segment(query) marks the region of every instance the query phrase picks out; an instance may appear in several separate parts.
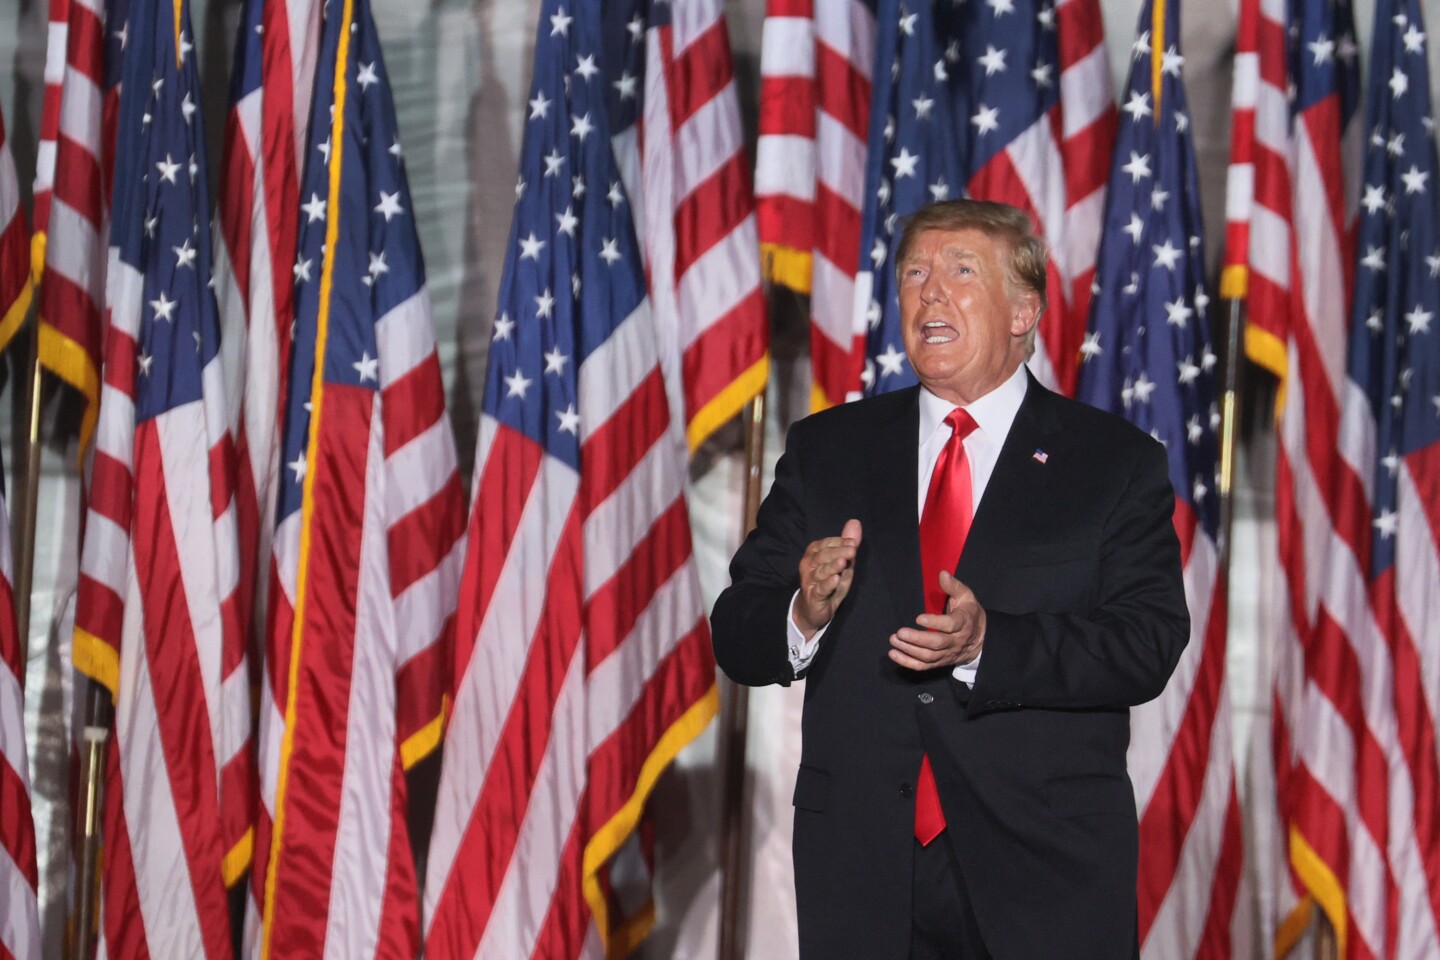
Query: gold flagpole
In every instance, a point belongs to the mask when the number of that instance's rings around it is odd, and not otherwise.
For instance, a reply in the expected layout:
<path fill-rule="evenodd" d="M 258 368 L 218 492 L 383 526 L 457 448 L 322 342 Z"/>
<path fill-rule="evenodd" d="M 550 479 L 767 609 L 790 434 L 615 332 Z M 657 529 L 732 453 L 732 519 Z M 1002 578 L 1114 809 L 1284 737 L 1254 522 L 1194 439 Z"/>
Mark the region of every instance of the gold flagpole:
<path fill-rule="evenodd" d="M 721 894 L 718 960 L 740 960 L 743 950 L 741 917 L 743 909 L 742 897 L 747 886 L 749 864 L 745 849 L 746 829 L 745 785 L 748 714 L 748 687 L 722 679 L 722 689 L 725 693 L 720 750 L 723 775 Z M 745 412 L 745 446 L 746 466 L 744 500 L 744 529 L 747 534 L 755 525 L 761 497 L 764 449 L 765 393 L 761 391 L 747 406 Z"/>

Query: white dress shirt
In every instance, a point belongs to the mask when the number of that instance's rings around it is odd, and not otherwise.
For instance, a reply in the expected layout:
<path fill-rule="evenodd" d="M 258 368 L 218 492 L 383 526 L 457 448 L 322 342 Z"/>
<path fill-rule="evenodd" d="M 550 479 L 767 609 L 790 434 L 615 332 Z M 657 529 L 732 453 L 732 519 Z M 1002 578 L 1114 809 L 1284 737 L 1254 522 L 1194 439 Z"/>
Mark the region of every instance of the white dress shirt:
<path fill-rule="evenodd" d="M 1023 363 L 1005 382 L 966 407 L 977 426 L 963 441 L 971 476 L 973 510 L 978 510 L 998 457 L 1025 396 L 1029 383 Z M 919 397 L 918 468 L 916 499 L 917 506 L 916 523 L 922 516 L 931 478 L 937 462 L 952 433 L 944 420 L 956 406 L 941 399 L 922 386 Z M 792 599 L 788 624 L 788 656 L 797 674 L 809 665 L 828 626 L 821 628 L 807 641 L 794 619 L 794 603 L 799 594 L 798 590 Z M 980 661 L 978 656 L 969 663 L 952 668 L 955 679 L 973 686 Z"/>

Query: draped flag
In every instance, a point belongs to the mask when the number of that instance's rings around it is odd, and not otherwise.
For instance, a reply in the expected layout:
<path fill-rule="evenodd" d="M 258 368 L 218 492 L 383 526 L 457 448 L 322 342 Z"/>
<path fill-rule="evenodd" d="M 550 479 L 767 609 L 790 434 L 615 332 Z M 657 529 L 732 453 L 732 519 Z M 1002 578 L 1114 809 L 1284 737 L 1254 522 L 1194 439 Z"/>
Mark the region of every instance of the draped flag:
<path fill-rule="evenodd" d="M 250 687 L 236 604 L 235 514 L 231 486 L 233 449 L 224 422 L 218 322 L 209 282 L 211 258 L 199 77 L 187 7 L 182 3 L 134 3 L 123 21 L 126 47 L 107 291 L 108 312 L 102 410 L 97 432 L 76 615 L 75 662 L 110 690 L 115 702 L 114 734 L 107 757 L 102 933 L 108 956 L 231 956 L 227 887 L 238 880 L 251 859 Z M 58 181 L 51 236 L 62 216 Z"/>
<path fill-rule="evenodd" d="M 46 97 L 42 128 L 41 180 L 47 173 L 53 178 L 48 190 L 37 193 L 37 224 L 42 224 L 47 236 L 36 249 L 43 249 L 44 266 L 39 289 L 39 358 L 42 365 L 86 399 L 80 434 L 82 445 L 87 445 L 95 427 L 101 391 L 101 356 L 104 340 L 103 312 L 106 287 L 108 213 L 112 179 L 121 58 L 126 45 L 128 0 L 63 0 L 54 4 L 46 69 Z M 66 7 L 66 27 L 60 28 L 54 20 L 56 7 Z M 53 122 L 55 138 L 52 149 L 43 138 Z"/>
<path fill-rule="evenodd" d="M 419 948 L 420 922 L 416 880 L 407 825 L 405 771 L 438 746 L 443 723 L 454 614 L 464 548 L 465 496 L 445 401 L 422 259 L 386 65 L 367 0 L 331 0 L 321 12 L 317 81 L 311 109 L 294 280 L 295 326 L 281 445 L 284 467 L 277 506 L 269 635 L 260 701 L 261 804 L 245 952 L 252 957 L 414 958 Z"/>
<path fill-rule="evenodd" d="M 1440 216 L 1426 41 L 1419 3 L 1408 0 L 1376 8 L 1364 129 L 1363 194 L 1358 230 L 1348 364 L 1341 395 L 1336 465 L 1322 481 L 1323 508 L 1335 510 L 1335 533 L 1326 539 L 1319 607 L 1307 657 L 1308 683 L 1294 748 L 1310 775 L 1291 836 L 1291 860 L 1333 925 L 1342 958 L 1403 958 L 1440 955 L 1440 763 L 1434 722 L 1440 694 L 1440 556 L 1440 344 L 1432 322 L 1440 307 Z"/>
<path fill-rule="evenodd" d="M 1206 314 L 1205 268 L 1195 162 L 1181 72 L 1178 3 L 1152 0 L 1142 10 L 1111 179 L 1089 331 L 1085 334 L 1079 398 L 1125 417 L 1166 446 L 1176 498 L 1175 524 L 1181 547 L 1192 636 L 1162 696 L 1133 710 L 1128 761 L 1140 819 L 1139 934 L 1142 956 L 1167 959 L 1247 956 L 1251 931 L 1236 920 L 1242 869 L 1241 820 L 1234 783 L 1226 663 L 1226 590 L 1219 564 L 1218 418 L 1214 367 Z"/>
<path fill-rule="evenodd" d="M 223 335 L 222 352 L 228 390 L 227 415 L 237 452 L 236 492 L 243 614 L 263 631 L 265 593 L 272 547 L 276 494 L 280 471 L 280 415 L 294 313 L 292 301 L 298 232 L 299 185 L 314 75 L 320 3 L 316 0 L 246 0 L 241 12 L 234 55 L 215 237 L 215 283 Z"/>
<path fill-rule="evenodd" d="M 605 74 L 607 100 L 595 106 L 608 111 L 624 188 L 638 206 L 636 218 L 648 279 L 650 298 L 671 405 L 692 452 L 766 388 L 769 369 L 769 332 L 761 276 L 752 187 L 728 35 L 721 0 L 697 0 L 673 5 L 663 0 L 605 0 L 603 51 L 596 51 Z"/>
<path fill-rule="evenodd" d="M 627 956 L 653 923 L 647 885 L 631 885 L 617 864 L 643 869 L 635 831 L 658 775 L 716 712 L 715 667 L 691 548 L 681 452 L 671 439 L 670 416 L 628 197 L 613 160 L 604 84 L 595 65 L 603 42 L 600 5 L 547 1 L 542 8 L 517 194 L 483 401 L 470 532 L 457 630 L 455 703 L 448 731 L 426 883 L 427 957 L 563 958 Z"/>
<path fill-rule="evenodd" d="M 1049 303 L 1030 365 L 1043 384 L 1073 394 L 1099 238 L 1106 175 L 1116 124 L 1098 0 L 996 0 L 986 3 L 929 5 L 913 12 L 900 0 L 880 0 L 876 64 L 895 66 L 877 71 L 874 81 L 860 251 L 863 259 L 854 295 L 868 330 L 865 359 L 859 382 L 868 396 L 910 385 L 916 380 L 902 352 L 892 259 L 901 219 L 925 203 L 961 195 L 1007 202 L 1026 210 L 1050 245 Z"/>
<path fill-rule="evenodd" d="M 860 262 L 860 239 L 872 70 L 876 46 L 875 0 L 769 0 L 763 27 L 760 68 L 761 78 L 756 170 L 757 217 L 763 264 L 768 280 L 810 295 L 811 407 L 817 410 L 845 401 L 858 386 L 864 358 L 865 315 L 855 310 L 854 281 Z"/>
<path fill-rule="evenodd" d="M 70 0 L 49 0 L 46 41 L 46 55 L 43 73 L 43 97 L 37 150 L 35 179 L 33 183 L 33 269 L 37 277 L 43 266 L 45 240 L 53 191 L 60 120 L 60 110 L 65 76 Z"/>
<path fill-rule="evenodd" d="M 1346 0 L 1305 0 L 1288 6 L 1245 0 L 1240 5 L 1233 97 L 1234 128 L 1227 191 L 1227 231 L 1222 296 L 1246 300 L 1245 353 L 1279 379 L 1276 503 L 1278 555 L 1273 559 L 1284 580 L 1269 621 L 1276 626 L 1271 740 L 1276 796 L 1273 808 L 1258 810 L 1290 855 L 1273 892 L 1277 915 L 1263 920 L 1274 932 L 1275 955 L 1283 957 L 1296 945 L 1310 918 L 1311 895 L 1328 887 L 1316 851 L 1334 855 L 1355 804 L 1359 771 L 1349 759 L 1385 738 L 1385 714 L 1347 713 L 1346 722 L 1323 725 L 1324 739 L 1307 732 L 1306 718 L 1356 703 L 1358 671 L 1342 657 L 1321 655 L 1316 642 L 1361 611 L 1338 611 L 1324 587 L 1326 544 L 1351 545 L 1368 533 L 1330 478 L 1345 475 L 1355 484 L 1355 467 L 1337 444 L 1340 433 L 1344 361 L 1353 289 L 1355 201 L 1346 186 L 1357 172 L 1360 137 L 1358 60 L 1351 6 Z M 1355 822 L 1376 851 L 1384 847 L 1384 818 L 1374 828 Z M 1376 777 L 1365 789 L 1383 796 L 1383 778 Z"/>
<path fill-rule="evenodd" d="M 15 619 L 9 521 L 4 494 L 0 491 L 0 956 L 12 960 L 39 960 L 42 951 L 37 901 L 38 882 L 36 840 L 32 818 L 24 718 L 22 645 Z M 3 121 L 0 117 L 0 352 L 5 348 L 24 318 L 31 298 L 29 236 L 20 202 L 19 185 Z"/>

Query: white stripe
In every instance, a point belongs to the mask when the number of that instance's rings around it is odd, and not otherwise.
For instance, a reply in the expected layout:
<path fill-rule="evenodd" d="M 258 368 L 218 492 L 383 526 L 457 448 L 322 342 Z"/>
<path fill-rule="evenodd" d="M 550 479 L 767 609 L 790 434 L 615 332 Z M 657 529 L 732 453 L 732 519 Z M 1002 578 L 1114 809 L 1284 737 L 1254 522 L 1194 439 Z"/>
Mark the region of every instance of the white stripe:
<path fill-rule="evenodd" d="M 47 42 L 46 56 L 43 73 L 43 78 L 45 86 L 55 86 L 61 84 L 67 67 L 68 20 L 47 21 Z"/>
<path fill-rule="evenodd" d="M 1418 649 L 1423 685 L 1427 700 L 1425 706 L 1432 720 L 1440 715 L 1440 643 L 1436 642 L 1436 624 L 1440 624 L 1440 557 L 1424 502 L 1424 498 L 1410 462 L 1404 461 L 1398 476 L 1397 511 L 1399 524 L 1396 542 L 1396 592 L 1400 612 Z"/>
<path fill-rule="evenodd" d="M 308 140 L 309 111 L 318 55 L 319 23 L 322 3 L 317 0 L 284 0 L 286 15 L 292 76 L 293 106 L 291 112 L 294 121 L 296 141 L 295 148 L 297 164 L 295 168 L 302 176 L 305 169 L 305 151 Z M 277 64 L 276 70 L 284 70 L 284 64 Z"/>
<path fill-rule="evenodd" d="M 703 37 L 706 32 L 720 20 L 719 28 L 724 31 L 723 14 L 720 0 L 690 0 L 690 2 L 675 4 L 671 6 L 671 17 L 674 58 L 678 60 L 690 45 Z"/>
<path fill-rule="evenodd" d="M 372 424 L 366 460 L 365 497 L 356 590 L 355 621 L 344 749 L 344 770 L 333 847 L 326 931 L 323 956 L 328 960 L 375 957 L 383 906 L 388 898 L 415 894 L 415 890 L 391 889 L 396 877 L 390 864 L 391 814 L 396 732 L 395 651 L 396 624 L 390 599 L 389 566 L 382 482 L 378 475 L 383 455 L 383 432 Z"/>
<path fill-rule="evenodd" d="M 1207 759 L 1199 803 L 1190 822 L 1171 882 L 1143 946 L 1142 957 L 1157 960 L 1195 956 L 1212 906 L 1211 897 L 1215 889 L 1215 877 L 1225 837 L 1225 822 L 1232 788 L 1231 731 L 1228 683 L 1222 683 L 1217 699 L 1218 706 L 1207 748 Z"/>
<path fill-rule="evenodd" d="M 753 214 L 698 258 L 679 281 L 677 295 L 689 321 L 679 331 L 679 345 L 682 351 L 702 337 L 708 328 L 720 320 L 760 286 L 759 260 L 756 254 L 758 242 Z"/>
<path fill-rule="evenodd" d="M 1172 675 L 1161 696 L 1131 709 L 1131 741 L 1127 759 L 1139 810 L 1145 810 L 1169 760 L 1171 747 L 1183 721 L 1206 648 L 1207 632 L 1211 617 L 1224 615 L 1224 611 L 1213 610 L 1214 590 L 1218 567 L 1218 554 L 1214 543 L 1198 529 L 1183 576 L 1187 605 L 1191 618 L 1189 640 Z"/>
<path fill-rule="evenodd" d="M 643 301 L 597 349 L 584 359 L 578 370 L 577 403 L 582 418 L 580 439 L 583 444 L 612 417 L 656 367 L 655 338 L 647 304 Z"/>
<path fill-rule="evenodd" d="M 816 141 L 807 136 L 797 135 L 766 134 L 758 138 L 756 149 L 755 192 L 757 196 L 784 195 L 811 203 L 815 200 Z"/>
<path fill-rule="evenodd" d="M 585 747 L 586 699 L 582 646 L 566 667 L 565 678 L 551 712 L 551 733 L 534 782 L 526 797 L 525 812 L 513 852 L 475 956 L 480 960 L 520 960 L 534 956 L 536 943 L 555 896 L 562 851 L 573 828 L 585 782 L 587 754 Z"/>
<path fill-rule="evenodd" d="M 1063 109 L 1062 139 L 1067 140 L 1084 131 L 1114 107 L 1114 87 L 1106 48 L 1103 43 L 1095 46 L 1091 51 L 1062 71 L 1060 78 L 1061 95 L 1060 99 Z"/>
<path fill-rule="evenodd" d="M 102 514 L 91 509 L 87 517 L 83 549 L 81 553 L 80 568 L 81 574 L 109 588 L 120 598 L 125 598 L 126 557 L 129 547 L 129 533 Z"/>
<path fill-rule="evenodd" d="M 132 339 L 138 340 L 143 306 L 144 276 L 120 257 L 118 249 L 112 248 L 108 250 L 105 297 L 103 301 L 108 308 L 111 329 L 124 333 Z"/>
<path fill-rule="evenodd" d="M 105 301 L 105 276 L 102 269 L 104 245 L 101 237 L 95 226 L 79 212 L 63 201 L 58 195 L 52 201 L 49 237 L 46 248 L 46 268 L 59 274 L 78 286 L 90 299 L 97 310 Z"/>
<path fill-rule="evenodd" d="M 1056 258 L 1061 274 L 1072 281 L 1095 268 L 1101 232 L 1103 226 L 1106 189 L 1103 185 L 1083 198 L 1069 198 L 1070 205 L 1065 212 L 1064 221 L 1065 250 L 1057 252 L 1052 248 L 1052 257 Z"/>
<path fill-rule="evenodd" d="M 1260 77 L 1260 57 L 1257 51 L 1237 51 L 1234 56 L 1232 70 L 1232 111 L 1252 109 L 1256 106 Z"/>
<path fill-rule="evenodd" d="M 1044 336 L 1037 334 L 1036 349 L 1034 353 L 1027 362 L 1027 367 L 1046 389 L 1059 391 L 1058 378 L 1055 372 L 1055 367 L 1051 357 L 1051 350 Z"/>
<path fill-rule="evenodd" d="M 1274 24 L 1283 28 L 1286 23 L 1287 15 L 1286 0 L 1260 0 L 1259 6 L 1262 19 L 1267 20 Z"/>
<path fill-rule="evenodd" d="M 451 480 L 458 470 L 456 449 L 449 419 L 443 413 L 432 425 L 386 459 L 383 468 L 386 515 L 389 525 L 398 522 L 414 510 L 430 502 Z"/>
<path fill-rule="evenodd" d="M 221 738 L 217 744 L 217 758 L 220 766 L 224 767 L 236 759 L 250 742 L 251 697 L 249 672 L 242 667 L 232 670 L 222 683 L 220 694 Z"/>
<path fill-rule="evenodd" d="M 1227 169 L 1225 199 L 1225 216 L 1228 223 L 1247 223 L 1254 205 L 1254 183 L 1255 169 L 1252 163 L 1231 163 Z"/>
<path fill-rule="evenodd" d="M 34 189 L 36 195 L 53 191 L 53 176 L 57 151 L 57 143 L 53 140 L 43 140 L 37 145 L 36 164 L 37 170 Z"/>
<path fill-rule="evenodd" d="M 278 524 L 274 541 L 274 551 L 277 577 L 289 605 L 293 611 L 297 586 L 298 572 L 299 537 L 303 511 L 298 509 Z"/>
<path fill-rule="evenodd" d="M 853 134 L 842 122 L 824 111 L 817 114 L 816 159 L 819 180 L 833 192 L 850 202 L 857 210 L 864 195 L 864 176 L 867 147 L 864 141 Z"/>
<path fill-rule="evenodd" d="M 1349 306 L 1344 287 L 1345 267 L 1325 191 L 1326 177 L 1319 166 L 1317 146 L 1311 143 L 1308 125 L 1299 122 L 1296 126 L 1296 165 L 1293 175 L 1295 238 L 1299 271 L 1298 281 L 1304 300 L 1306 314 L 1332 397 L 1340 397 L 1346 376 L 1345 361 L 1348 352 Z"/>
<path fill-rule="evenodd" d="M 1376 418 L 1371 414 L 1368 397 L 1358 384 L 1347 378 L 1344 382 L 1340 398 L 1341 420 L 1337 448 L 1341 456 L 1358 478 L 1363 488 L 1367 505 L 1374 502 L 1374 493 L 1372 471 L 1376 461 L 1376 440 L 1374 434 Z"/>
<path fill-rule="evenodd" d="M 0 911 L 0 947 L 17 960 L 40 960 L 42 941 L 38 912 L 36 892 L 4 846 L 0 844 L 0 903 L 4 903 L 4 909 Z"/>
<path fill-rule="evenodd" d="M 855 299 L 856 285 L 851 276 L 817 253 L 812 259 L 812 299 L 811 322 L 813 327 L 840 349 L 848 352 L 852 344 L 852 308 Z"/>
<path fill-rule="evenodd" d="M 63 88 L 64 92 L 59 117 L 59 136 L 72 141 L 83 148 L 93 159 L 98 158 L 100 150 L 100 136 L 103 112 L 103 94 L 97 85 L 86 75 L 73 67 L 67 67 Z"/>
<path fill-rule="evenodd" d="M 446 622 L 454 615 L 466 550 L 466 539 L 461 537 L 433 570 L 406 588 L 394 601 L 396 622 L 405 625 L 397 637 L 397 662 L 402 665 L 414 656 L 432 646 L 439 637 Z"/>
<path fill-rule="evenodd" d="M 1048 114 L 1044 115 L 1009 143 L 1005 150 L 1040 220 L 1046 236 L 1056 245 L 1063 245 L 1063 239 L 1055 236 L 1063 229 L 1066 206 L 1064 166 L 1058 143 L 1054 140 Z"/>
<path fill-rule="evenodd" d="M 1289 103 L 1286 92 L 1263 82 L 1258 86 L 1254 131 L 1257 147 L 1267 149 L 1288 161 L 1290 153 L 1289 134 Z"/>
<path fill-rule="evenodd" d="M 380 318 L 374 326 L 380 363 L 380 388 L 385 390 L 428 359 L 436 351 L 436 342 L 430 321 L 431 311 L 428 287 L 422 286 L 414 295 L 394 307 Z"/>
<path fill-rule="evenodd" d="M 477 635 L 471 658 L 457 686 L 446 753 L 455 760 L 444 765 L 437 797 L 425 897 L 425 916 L 429 918 L 444 890 L 460 843 L 488 772 L 504 725 L 523 679 L 529 645 L 546 606 L 549 567 L 578 491 L 578 474 L 547 455 L 533 484 Z M 526 643 L 515 642 L 516 637 L 528 639 Z"/>
<path fill-rule="evenodd" d="M 814 5 L 813 14 L 817 41 L 834 51 L 868 81 L 871 77 L 873 53 L 876 41 L 874 15 L 861 0 L 822 0 Z"/>
<path fill-rule="evenodd" d="M 19 678 L 0 662 L 0 762 L 8 761 L 28 789 L 29 783 L 26 747 L 23 725 L 24 717 L 24 698 Z"/>
<path fill-rule="evenodd" d="M 646 682 L 680 640 L 703 619 L 703 603 L 693 562 L 686 562 L 655 592 L 629 634 L 607 657 L 591 669 L 587 687 L 588 714 L 586 728 L 589 750 L 594 751 L 620 727 L 646 689 Z"/>
<path fill-rule="evenodd" d="M 674 133 L 672 145 L 675 176 L 673 197 L 677 200 L 690 197 L 721 169 L 743 153 L 745 146 L 733 78 L 726 86 L 694 112 Z"/>
<path fill-rule="evenodd" d="M 675 451 L 663 436 L 639 460 L 612 494 L 596 507 L 584 521 L 586 565 L 585 576 L 586 596 L 593 595 L 619 570 L 662 513 L 683 494 L 683 483 L 675 458 Z"/>
<path fill-rule="evenodd" d="M 124 785 L 122 801 L 134 868 L 138 899 L 146 942 L 176 956 L 204 956 L 205 947 L 193 894 L 193 886 L 167 767 L 167 758 L 159 736 L 159 716 L 152 686 L 144 634 L 141 594 L 132 554 L 129 558 L 118 688 L 128 693 L 116 703 L 115 729 Z"/>
<path fill-rule="evenodd" d="M 1284 290 L 1290 289 L 1291 283 L 1290 268 L 1290 226 L 1287 219 L 1257 202 L 1251 210 L 1249 256 L 1251 269 Z"/>
<path fill-rule="evenodd" d="M 762 79 L 773 77 L 786 77 L 813 78 L 815 74 L 815 29 L 812 21 L 801 17 L 767 16 L 763 22 L 760 57 Z"/>
<path fill-rule="evenodd" d="M 8 143 L 0 139 L 0 232 L 7 230 L 20 207 L 20 199 L 18 179 Z"/>

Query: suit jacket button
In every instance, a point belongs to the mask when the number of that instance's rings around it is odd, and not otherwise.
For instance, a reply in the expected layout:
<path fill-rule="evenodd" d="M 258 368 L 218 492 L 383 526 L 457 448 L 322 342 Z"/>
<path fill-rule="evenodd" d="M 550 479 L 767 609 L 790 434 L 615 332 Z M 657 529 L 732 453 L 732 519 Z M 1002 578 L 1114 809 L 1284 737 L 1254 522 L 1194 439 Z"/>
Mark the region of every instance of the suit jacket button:
<path fill-rule="evenodd" d="M 923 704 L 929 704 L 933 702 L 933 695 L 927 692 L 923 692 L 918 695 L 919 701 Z"/>
<path fill-rule="evenodd" d="M 901 783 L 899 789 L 899 793 L 902 798 L 910 798 L 913 794 L 913 788 L 911 784 L 907 783 Z"/>

